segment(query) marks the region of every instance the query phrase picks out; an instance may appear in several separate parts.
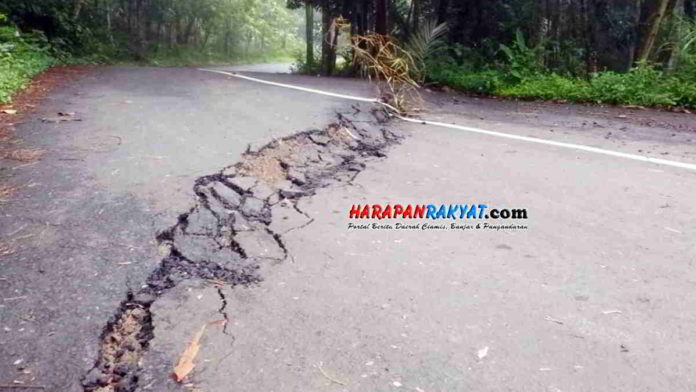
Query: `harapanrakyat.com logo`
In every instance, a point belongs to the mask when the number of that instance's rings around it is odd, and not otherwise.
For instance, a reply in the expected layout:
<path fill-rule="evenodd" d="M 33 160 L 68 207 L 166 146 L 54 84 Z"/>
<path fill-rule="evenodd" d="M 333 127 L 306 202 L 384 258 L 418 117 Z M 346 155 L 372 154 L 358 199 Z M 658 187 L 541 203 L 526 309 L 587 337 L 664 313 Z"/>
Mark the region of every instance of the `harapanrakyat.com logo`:
<path fill-rule="evenodd" d="M 355 230 L 388 230 L 395 229 L 418 230 L 523 230 L 528 228 L 526 221 L 528 217 L 527 210 L 523 208 L 493 208 L 483 203 L 473 203 L 469 204 L 355 204 L 350 207 L 348 229 Z"/>

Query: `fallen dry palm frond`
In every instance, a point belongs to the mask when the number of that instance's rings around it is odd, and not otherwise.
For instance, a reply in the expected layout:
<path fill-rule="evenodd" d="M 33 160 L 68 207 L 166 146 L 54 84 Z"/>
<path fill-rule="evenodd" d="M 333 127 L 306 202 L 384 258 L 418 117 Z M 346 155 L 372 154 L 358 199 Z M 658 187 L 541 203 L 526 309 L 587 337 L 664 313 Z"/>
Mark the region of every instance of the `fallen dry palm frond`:
<path fill-rule="evenodd" d="M 363 36 L 358 35 L 353 38 L 354 63 L 358 66 L 364 76 L 377 82 L 383 100 L 403 112 L 414 108 L 419 104 L 420 100 L 417 90 L 420 86 L 412 76 L 416 66 L 416 61 L 410 53 L 395 43 L 391 38 L 378 34 L 368 34 Z"/>

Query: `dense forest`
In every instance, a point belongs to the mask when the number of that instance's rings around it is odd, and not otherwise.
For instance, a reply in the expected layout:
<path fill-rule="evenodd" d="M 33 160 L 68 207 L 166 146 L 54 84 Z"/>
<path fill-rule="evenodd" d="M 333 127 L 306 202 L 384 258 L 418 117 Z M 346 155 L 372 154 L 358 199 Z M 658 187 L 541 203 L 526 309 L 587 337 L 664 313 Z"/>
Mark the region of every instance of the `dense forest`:
<path fill-rule="evenodd" d="M 35 69 L 55 59 L 66 61 L 145 61 L 156 64 L 178 64 L 188 57 L 189 62 L 232 61 L 295 55 L 297 71 L 328 74 L 354 74 L 355 38 L 375 33 L 387 37 L 395 45 L 405 48 L 426 47 L 422 81 L 480 93 L 521 97 L 654 105 L 696 107 L 696 0 L 339 0 L 1 0 L 0 5 L 0 53 L 5 59 L 20 55 L 20 47 L 30 45 L 41 47 L 44 56 Z"/>
<path fill-rule="evenodd" d="M 5 0 L 0 3 L 0 11 L 24 33 L 40 33 L 57 49 L 69 54 L 84 57 L 103 56 L 104 60 L 131 58 L 137 60 L 144 60 L 160 51 L 173 51 L 184 48 L 233 57 L 241 57 L 256 53 L 271 54 L 297 45 L 298 35 L 304 22 L 302 15 L 290 11 L 283 0 L 46 0 Z"/>

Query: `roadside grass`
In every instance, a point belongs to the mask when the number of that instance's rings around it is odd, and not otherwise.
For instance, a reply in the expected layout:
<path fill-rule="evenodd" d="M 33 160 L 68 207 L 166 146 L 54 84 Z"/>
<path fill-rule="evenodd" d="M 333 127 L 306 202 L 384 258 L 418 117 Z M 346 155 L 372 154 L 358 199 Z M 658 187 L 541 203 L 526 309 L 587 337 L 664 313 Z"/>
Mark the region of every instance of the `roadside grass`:
<path fill-rule="evenodd" d="M 39 46 L 25 41 L 21 37 L 17 37 L 10 42 L 0 39 L 0 103 L 6 103 L 10 102 L 14 93 L 23 88 L 26 87 L 31 78 L 53 65 L 57 64 L 57 60 L 49 53 L 48 49 Z"/>
<path fill-rule="evenodd" d="M 439 65 L 435 64 L 429 68 L 428 77 L 429 82 L 448 86 L 458 90 L 480 94 L 523 99 L 537 99 L 608 104 L 638 105 L 643 106 L 696 108 L 696 80 L 666 74 L 650 66 L 644 65 L 636 68 L 626 73 L 602 72 L 592 75 L 586 79 L 571 77 L 549 72 L 537 72 L 517 78 L 504 69 L 473 70 L 467 66 Z"/>

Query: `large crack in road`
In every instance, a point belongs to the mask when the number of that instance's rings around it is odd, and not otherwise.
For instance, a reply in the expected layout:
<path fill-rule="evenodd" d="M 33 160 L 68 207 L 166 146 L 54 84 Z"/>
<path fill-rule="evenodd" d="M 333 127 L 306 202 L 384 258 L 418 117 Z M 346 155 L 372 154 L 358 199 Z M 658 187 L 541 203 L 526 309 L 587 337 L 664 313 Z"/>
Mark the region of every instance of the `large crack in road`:
<path fill-rule="evenodd" d="M 281 235 L 313 223 L 312 218 L 298 207 L 297 203 L 301 198 L 313 196 L 317 189 L 336 183 L 350 183 L 365 166 L 366 160 L 385 157 L 385 150 L 400 138 L 384 127 L 390 117 L 383 111 L 373 108 L 367 110 L 355 104 L 349 114 L 337 114 L 336 121 L 323 130 L 306 131 L 273 141 L 256 151 L 247 150 L 241 161 L 214 174 L 198 178 L 193 188 L 197 198 L 195 206 L 179 217 L 175 225 L 156 236 L 164 257 L 156 270 L 152 272 L 138 291 L 130 291 L 112 318 L 105 327 L 101 336 L 101 348 L 95 365 L 81 380 L 86 392 L 131 392 L 137 390 L 142 358 L 155 334 L 150 308 L 159 297 L 182 281 L 193 278 L 206 280 L 217 286 L 251 285 L 262 281 L 258 268 L 264 263 L 278 263 L 290 257 Z M 281 231 L 273 221 L 273 209 L 280 205 L 291 208 L 306 220 Z M 220 314 L 227 320 L 226 299 L 219 289 L 221 297 Z"/>

